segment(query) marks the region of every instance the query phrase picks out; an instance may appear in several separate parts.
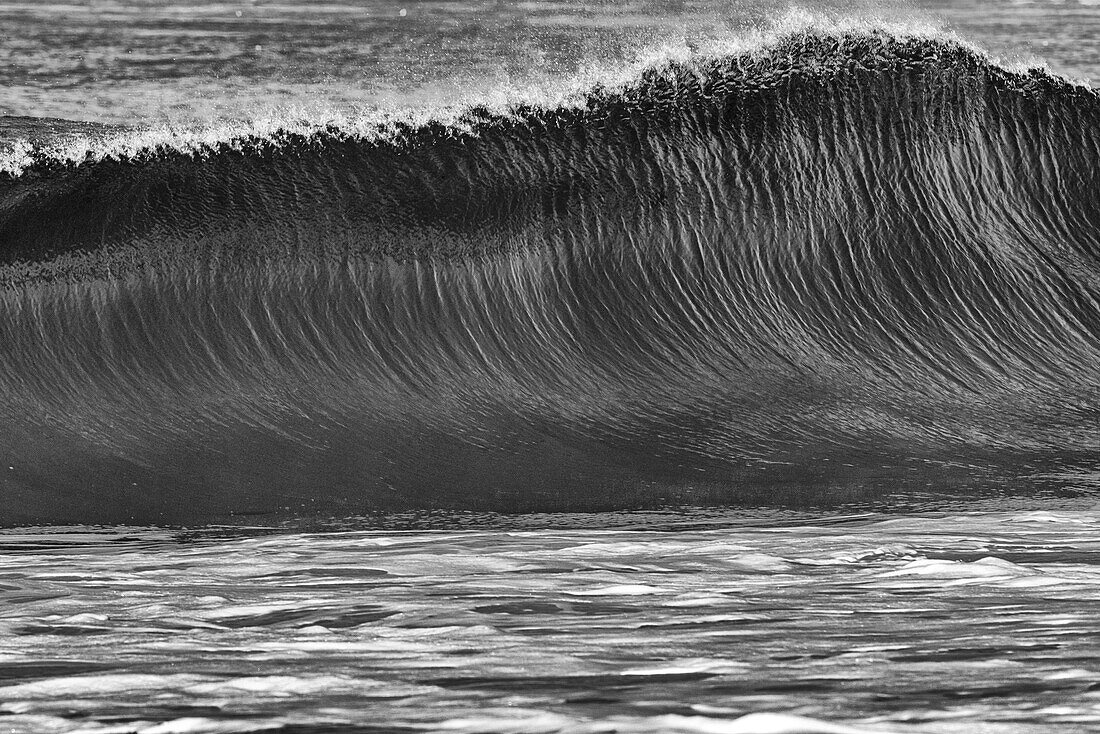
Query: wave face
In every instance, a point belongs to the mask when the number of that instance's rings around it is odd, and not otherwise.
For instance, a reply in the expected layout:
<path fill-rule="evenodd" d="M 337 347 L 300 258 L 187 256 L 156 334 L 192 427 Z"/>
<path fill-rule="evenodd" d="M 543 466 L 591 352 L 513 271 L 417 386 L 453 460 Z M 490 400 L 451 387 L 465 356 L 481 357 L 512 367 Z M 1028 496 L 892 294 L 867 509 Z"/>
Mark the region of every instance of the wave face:
<path fill-rule="evenodd" d="M 208 521 L 233 515 L 344 514 L 400 509 L 585 510 L 677 504 L 883 500 L 941 490 L 962 493 L 1096 485 L 1100 435 L 1100 96 L 1041 71 L 1011 72 L 953 40 L 854 32 L 790 34 L 749 53 L 659 63 L 625 86 L 594 89 L 577 105 L 466 111 L 461 124 L 399 125 L 375 137 L 332 129 L 231 140 L 188 151 L 164 147 L 71 163 L 38 153 L 0 179 L 0 400 L 2 522 Z"/>

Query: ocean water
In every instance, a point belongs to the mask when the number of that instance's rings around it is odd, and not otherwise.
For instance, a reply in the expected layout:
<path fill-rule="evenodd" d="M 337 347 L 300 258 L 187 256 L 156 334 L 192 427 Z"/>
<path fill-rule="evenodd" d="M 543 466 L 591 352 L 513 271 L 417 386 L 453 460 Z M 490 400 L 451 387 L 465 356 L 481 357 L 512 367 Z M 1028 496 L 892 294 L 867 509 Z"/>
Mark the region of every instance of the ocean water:
<path fill-rule="evenodd" d="M 702 512 L 615 514 L 554 520 L 481 518 L 486 528 L 457 531 L 334 531 L 310 534 L 74 528 L 62 532 L 8 531 L 0 535 L 1 640 L 0 724 L 5 732 L 444 731 L 473 732 L 1031 732 L 1100 730 L 1100 650 L 1095 609 L 1100 597 L 1096 511 L 976 511 L 891 515 Z"/>
<path fill-rule="evenodd" d="M 1100 502 L 1100 9 L 1086 2 L 736 3 L 700 2 L 86 2 L 0 2 L 0 731 L 7 732 L 983 732 L 1100 731 L 1096 535 Z"/>

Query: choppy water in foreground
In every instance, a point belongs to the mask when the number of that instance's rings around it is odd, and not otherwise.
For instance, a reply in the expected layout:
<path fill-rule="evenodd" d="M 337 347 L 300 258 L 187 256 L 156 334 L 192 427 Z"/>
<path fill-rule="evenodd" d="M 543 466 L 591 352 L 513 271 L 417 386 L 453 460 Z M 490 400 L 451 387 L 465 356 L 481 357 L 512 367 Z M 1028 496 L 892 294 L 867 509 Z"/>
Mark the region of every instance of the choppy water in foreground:
<path fill-rule="evenodd" d="M 816 520 L 778 513 L 754 518 L 714 512 L 561 517 L 569 529 L 516 529 L 439 531 L 356 531 L 235 537 L 145 529 L 9 531 L 0 536 L 0 728 L 6 732 L 358 731 L 583 732 L 671 732 L 828 731 L 824 722 L 871 731 L 954 732 L 1100 731 L 1100 565 L 1100 512 L 1063 505 L 1062 510 L 839 516 Z M 585 522 L 596 522 L 651 530 L 585 529 Z"/>

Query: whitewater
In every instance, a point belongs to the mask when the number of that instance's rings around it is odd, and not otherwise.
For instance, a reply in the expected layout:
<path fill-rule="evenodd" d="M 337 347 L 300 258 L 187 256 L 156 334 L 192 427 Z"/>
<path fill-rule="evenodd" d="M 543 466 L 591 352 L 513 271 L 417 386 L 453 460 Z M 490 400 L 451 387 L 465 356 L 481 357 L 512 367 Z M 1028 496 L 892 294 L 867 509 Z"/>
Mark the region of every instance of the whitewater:
<path fill-rule="evenodd" d="M 1095 511 L 986 509 L 902 516 L 695 511 L 536 518 L 466 517 L 462 531 L 367 531 L 330 528 L 321 533 L 69 528 L 65 532 L 13 531 L 0 532 L 0 592 L 3 596 L 0 725 L 8 732 L 587 732 L 649 732 L 755 734 L 782 732 L 1076 732 L 1100 730 L 1096 606 L 1100 582 Z M 407 528 L 430 526 L 446 518 L 407 518 Z"/>
<path fill-rule="evenodd" d="M 1098 20 L 1087 6 L 944 2 L 915 7 L 490 4 L 23 4 L 0 2 L 0 61 L 0 567 L 0 728 L 10 732 L 445 731 L 494 732 L 1003 732 L 1100 730 L 1095 639 L 1097 490 L 1100 479 L 1100 131 Z"/>

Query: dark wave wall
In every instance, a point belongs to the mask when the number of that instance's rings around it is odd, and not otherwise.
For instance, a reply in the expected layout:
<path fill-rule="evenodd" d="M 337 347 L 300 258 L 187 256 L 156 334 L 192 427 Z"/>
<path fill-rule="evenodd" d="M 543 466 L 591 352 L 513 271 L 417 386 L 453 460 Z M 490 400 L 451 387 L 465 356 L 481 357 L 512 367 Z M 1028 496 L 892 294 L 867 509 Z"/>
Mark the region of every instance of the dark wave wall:
<path fill-rule="evenodd" d="M 661 64 L 623 88 L 593 90 L 581 104 L 498 113 L 471 108 L 461 125 L 398 126 L 375 138 L 329 131 L 235 140 L 194 153 L 159 147 L 131 157 L 68 163 L 42 155 L 0 184 L 0 522 L 184 522 L 432 507 L 505 510 L 602 509 L 670 504 L 845 501 L 1056 486 L 1078 491 L 1097 484 L 1100 436 L 1100 96 L 1042 72 L 1007 71 L 951 40 L 897 38 L 883 33 L 791 35 L 750 54 Z"/>

